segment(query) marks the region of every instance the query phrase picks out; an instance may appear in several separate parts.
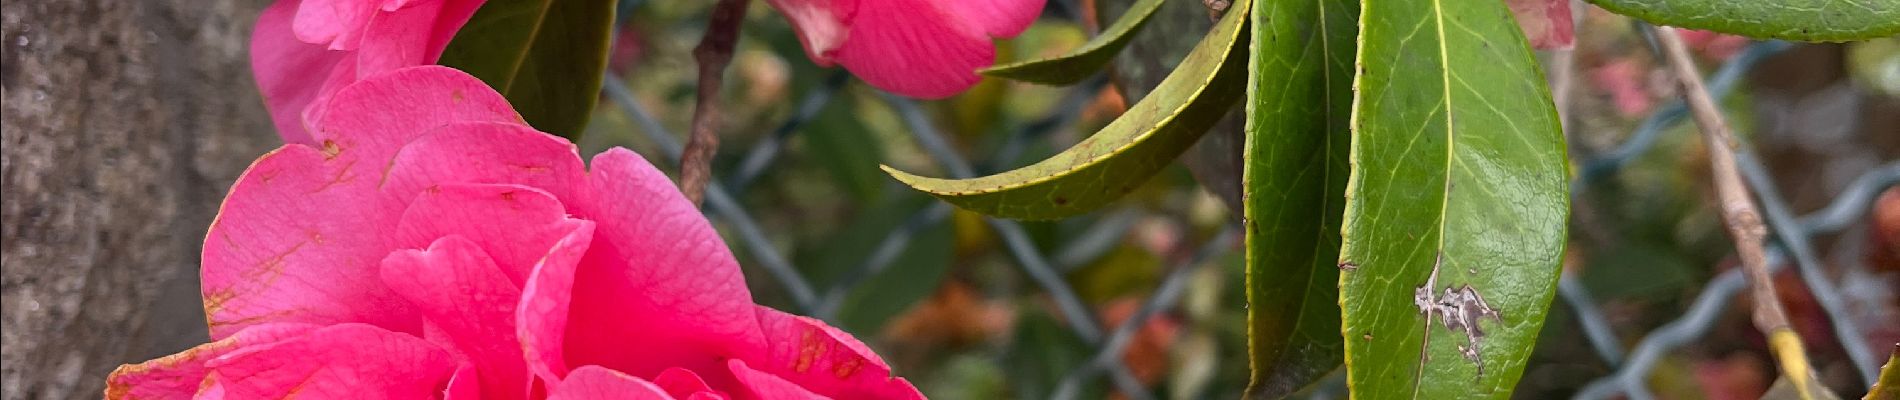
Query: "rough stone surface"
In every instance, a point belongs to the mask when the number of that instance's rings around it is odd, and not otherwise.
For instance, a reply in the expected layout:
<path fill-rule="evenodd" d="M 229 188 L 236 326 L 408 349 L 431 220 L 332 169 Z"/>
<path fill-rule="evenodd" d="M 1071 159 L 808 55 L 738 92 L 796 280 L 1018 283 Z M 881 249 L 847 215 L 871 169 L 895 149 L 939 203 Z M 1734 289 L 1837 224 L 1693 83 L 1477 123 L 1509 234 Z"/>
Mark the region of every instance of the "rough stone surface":
<path fill-rule="evenodd" d="M 197 249 L 224 190 L 242 169 L 276 142 L 250 78 L 246 57 L 248 33 L 263 0 L 33 0 L 6 2 L 0 27 L 5 67 L 0 68 L 0 153 L 3 164 L 0 252 L 4 314 L 3 399 L 98 398 L 105 375 L 118 365 L 181 350 L 206 339 L 196 286 Z"/>

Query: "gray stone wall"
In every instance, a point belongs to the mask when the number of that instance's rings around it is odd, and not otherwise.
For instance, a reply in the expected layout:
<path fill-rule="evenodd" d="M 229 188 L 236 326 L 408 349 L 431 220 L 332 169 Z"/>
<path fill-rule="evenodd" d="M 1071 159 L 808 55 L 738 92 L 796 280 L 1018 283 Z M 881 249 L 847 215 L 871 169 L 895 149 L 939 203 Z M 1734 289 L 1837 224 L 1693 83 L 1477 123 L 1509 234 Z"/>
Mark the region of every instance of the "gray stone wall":
<path fill-rule="evenodd" d="M 178 351 L 206 340 L 197 292 L 196 265 L 203 234 L 227 186 L 248 163 L 277 143 L 252 83 L 246 55 L 251 24 L 265 0 L 7 0 L 0 30 L 5 55 L 0 68 L 0 151 L 4 180 L 0 182 L 0 267 L 3 314 L 3 399 L 99 398 L 105 375 L 118 365 Z"/>

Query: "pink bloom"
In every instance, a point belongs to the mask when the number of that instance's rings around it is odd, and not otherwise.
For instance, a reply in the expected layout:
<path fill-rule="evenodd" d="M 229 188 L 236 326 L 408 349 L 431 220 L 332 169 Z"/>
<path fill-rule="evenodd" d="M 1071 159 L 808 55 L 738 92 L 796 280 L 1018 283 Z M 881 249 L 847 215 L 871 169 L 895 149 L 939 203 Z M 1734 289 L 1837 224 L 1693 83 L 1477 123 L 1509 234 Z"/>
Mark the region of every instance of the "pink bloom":
<path fill-rule="evenodd" d="M 253 69 L 264 99 L 281 136 L 288 143 L 314 144 L 305 123 L 306 107 L 323 103 L 322 98 L 361 78 L 404 67 L 435 63 L 448 43 L 485 0 L 279 0 L 263 12 L 255 28 L 251 49 Z"/>
<path fill-rule="evenodd" d="M 1655 99 L 1648 90 L 1646 74 L 1650 71 L 1633 59 L 1621 58 L 1609 62 L 1591 71 L 1591 78 L 1597 87 L 1608 94 L 1612 103 L 1620 114 L 1626 117 L 1633 117 L 1647 113 L 1654 104 Z"/>
<path fill-rule="evenodd" d="M 791 21 L 810 59 L 822 66 L 841 65 L 871 85 L 902 95 L 925 98 L 943 98 L 956 94 L 978 82 L 977 69 L 991 65 L 996 54 L 991 38 L 1006 38 L 1018 35 L 1040 14 L 1046 0 L 767 0 Z"/>
<path fill-rule="evenodd" d="M 233 186 L 206 238 L 202 272 L 205 307 L 213 342 L 172 356 L 118 369 L 108 380 L 107 398 L 280 398 L 299 393 L 324 398 L 534 398 L 585 399 L 922 398 L 915 388 L 854 337 L 818 321 L 753 304 L 736 261 L 706 219 L 654 167 L 627 149 L 611 149 L 584 165 L 571 143 L 525 126 L 501 96 L 470 75 L 445 67 L 420 65 L 375 75 L 340 89 L 309 117 L 313 145 L 289 144 L 258 159 Z"/>
<path fill-rule="evenodd" d="M 1709 31 L 1686 29 L 1679 29 L 1678 33 L 1690 48 L 1702 56 L 1715 61 L 1724 61 L 1743 50 L 1750 43 L 1750 39 L 1741 36 L 1725 34 Z"/>
<path fill-rule="evenodd" d="M 1505 0 L 1531 45 L 1537 49 L 1570 49 L 1574 43 L 1573 19 L 1569 0 Z"/>

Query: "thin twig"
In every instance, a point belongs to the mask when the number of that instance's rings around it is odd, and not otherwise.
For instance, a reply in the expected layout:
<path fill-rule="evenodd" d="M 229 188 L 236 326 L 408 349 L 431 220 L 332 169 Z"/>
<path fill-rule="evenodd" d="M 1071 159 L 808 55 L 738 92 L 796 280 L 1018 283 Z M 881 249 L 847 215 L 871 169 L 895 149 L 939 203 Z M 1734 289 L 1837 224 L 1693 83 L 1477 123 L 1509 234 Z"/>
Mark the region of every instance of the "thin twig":
<path fill-rule="evenodd" d="M 1846 350 L 1849 360 L 1865 385 L 1873 385 L 1879 373 L 1880 361 L 1873 355 L 1881 349 L 1869 344 L 1861 329 L 1850 314 L 1838 288 L 1827 275 L 1808 235 L 1804 232 L 1774 185 L 1765 167 L 1745 145 L 1735 152 L 1740 172 L 1758 197 L 1767 225 L 1773 229 L 1778 243 L 1794 260 L 1801 280 L 1829 321 L 1837 341 Z"/>
<path fill-rule="evenodd" d="M 1677 318 L 1650 332 L 1635 345 L 1626 362 L 1616 366 L 1617 372 L 1586 385 L 1574 398 L 1581 400 L 1606 399 L 1622 392 L 1632 399 L 1654 398 L 1642 385 L 1652 368 L 1665 353 L 1696 340 L 1708 332 L 1734 295 L 1742 290 L 1746 284 L 1740 270 L 1729 270 L 1710 280 L 1686 311 Z M 1800 221 L 1812 221 L 1824 218 L 1839 218 L 1860 221 L 1870 212 L 1869 197 L 1863 193 L 1873 193 L 1900 184 L 1900 162 L 1893 162 L 1865 173 L 1857 178 L 1828 205 L 1821 210 L 1801 217 Z M 1790 235 L 1813 235 L 1827 232 L 1828 226 L 1804 225 L 1791 230 L 1777 230 Z M 1786 263 L 1788 257 L 1772 247 L 1768 252 L 1767 261 L 1771 273 Z"/>
<path fill-rule="evenodd" d="M 1811 379 L 1814 375 L 1800 339 L 1789 324 L 1785 311 L 1777 299 L 1773 281 L 1768 271 L 1764 243 L 1767 231 L 1758 208 L 1740 174 L 1736 162 L 1735 150 L 1738 145 L 1720 111 L 1707 91 L 1683 41 L 1672 28 L 1648 27 L 1660 43 L 1666 58 L 1678 81 L 1707 149 L 1722 215 L 1742 262 L 1745 275 L 1748 279 L 1754 304 L 1752 314 L 1755 326 L 1768 338 L 1775 357 L 1784 375 L 1794 383 L 1802 398 L 1808 399 L 1812 393 L 1823 390 Z"/>
<path fill-rule="evenodd" d="M 693 53 L 698 65 L 698 79 L 697 98 L 692 123 L 690 139 L 686 145 L 681 164 L 681 189 L 692 203 L 700 204 L 707 184 L 712 178 L 710 162 L 720 143 L 717 132 L 719 97 L 723 83 L 723 74 L 730 62 L 744 15 L 751 0 L 720 0 L 711 13 L 707 30 Z"/>

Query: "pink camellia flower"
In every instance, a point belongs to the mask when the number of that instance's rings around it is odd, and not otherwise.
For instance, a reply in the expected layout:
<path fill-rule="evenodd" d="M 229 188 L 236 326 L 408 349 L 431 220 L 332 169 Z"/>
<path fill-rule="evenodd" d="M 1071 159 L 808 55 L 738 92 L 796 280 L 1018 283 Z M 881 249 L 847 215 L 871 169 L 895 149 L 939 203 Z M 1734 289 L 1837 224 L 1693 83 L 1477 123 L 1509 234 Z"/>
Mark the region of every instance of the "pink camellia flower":
<path fill-rule="evenodd" d="M 1017 36 L 1040 14 L 1046 0 L 767 0 L 791 21 L 810 59 L 822 66 L 841 65 L 871 85 L 902 95 L 924 98 L 944 98 L 962 91 L 978 82 L 977 69 L 991 65 L 996 55 L 992 39 Z"/>
<path fill-rule="evenodd" d="M 310 119 L 313 145 L 289 144 L 257 160 L 234 184 L 206 238 L 202 269 L 203 297 L 213 342 L 161 359 L 121 367 L 108 378 L 107 399 L 259 398 L 470 399 L 774 399 L 787 398 L 916 399 L 921 394 L 853 336 L 817 321 L 753 304 L 735 259 L 700 212 L 653 166 L 626 149 L 609 150 L 584 166 L 571 143 L 525 126 L 504 99 L 472 76 L 442 66 L 418 66 L 377 74 L 340 89 Z"/>
<path fill-rule="evenodd" d="M 308 105 L 325 103 L 319 99 L 363 77 L 404 67 L 436 63 L 449 42 L 485 0 L 279 0 L 263 12 L 256 25 L 251 45 L 252 63 L 256 79 L 280 135 L 288 143 L 313 144 L 304 119 Z"/>
<path fill-rule="evenodd" d="M 1534 48 L 1546 50 L 1571 48 L 1574 43 L 1574 24 L 1569 0 L 1505 0 L 1527 38 Z"/>

